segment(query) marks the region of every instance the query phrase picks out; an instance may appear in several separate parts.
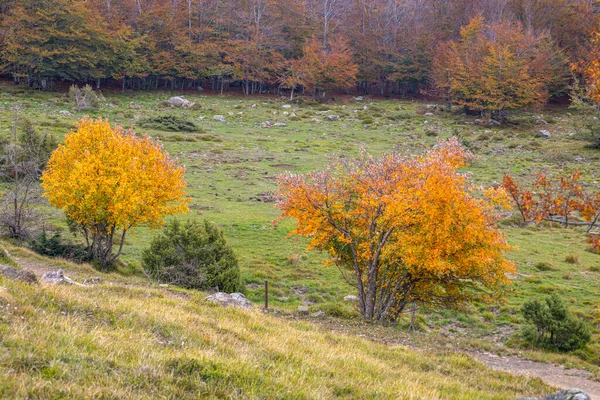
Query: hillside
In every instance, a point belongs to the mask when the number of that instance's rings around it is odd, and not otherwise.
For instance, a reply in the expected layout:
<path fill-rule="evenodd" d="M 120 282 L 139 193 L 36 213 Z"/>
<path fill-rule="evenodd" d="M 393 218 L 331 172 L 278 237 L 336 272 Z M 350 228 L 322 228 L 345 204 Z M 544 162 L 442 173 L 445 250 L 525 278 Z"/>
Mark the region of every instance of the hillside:
<path fill-rule="evenodd" d="M 271 96 L 241 97 L 186 93 L 186 98 L 197 103 L 193 109 L 174 109 L 164 104 L 175 92 L 104 93 L 107 102 L 96 110 L 75 111 L 67 94 L 36 92 L 5 84 L 0 86 L 0 136 L 7 138 L 15 117 L 28 119 L 42 132 L 52 132 L 61 140 L 82 116 L 101 117 L 161 141 L 167 151 L 185 164 L 191 212 L 181 219 L 207 219 L 222 226 L 240 261 L 246 296 L 258 304 L 262 300 L 264 279 L 269 281 L 272 307 L 291 314 L 301 305 L 308 305 L 311 312 L 322 311 L 342 325 L 358 323 L 358 314 L 344 296 L 355 293 L 335 268 L 323 267 L 324 253 L 306 251 L 306 241 L 287 238 L 293 222 L 271 223 L 280 215 L 273 203 L 276 175 L 285 171 L 303 173 L 324 167 L 332 154 L 355 157 L 362 147 L 376 155 L 393 151 L 418 155 L 440 140 L 455 136 L 477 157 L 467 169 L 476 184 L 487 186 L 499 183 L 506 172 L 527 184 L 537 172 L 559 173 L 581 169 L 583 186 L 597 190 L 600 152 L 587 146 L 581 117 L 565 107 L 553 106 L 534 113 L 518 112 L 510 114 L 506 126 L 485 126 L 457 109 L 450 114 L 424 102 L 344 97 L 325 105 L 302 98 L 292 102 Z M 342 373 L 344 362 L 327 359 L 321 364 L 321 354 L 338 354 L 338 346 L 362 352 L 347 356 L 351 359 L 365 357 L 386 371 L 381 382 L 355 387 L 356 393 L 383 392 L 407 372 L 396 365 L 406 359 L 410 369 L 431 377 L 416 380 L 439 397 L 469 398 L 468 390 L 484 373 L 464 356 L 441 353 L 411 353 L 397 348 L 381 354 L 386 347 L 343 335 L 339 337 L 304 322 L 286 322 L 256 313 L 246 314 L 205 305 L 201 294 L 147 286 L 141 270 L 140 255 L 156 232 L 141 227 L 128 237 L 118 274 L 104 276 L 90 268 L 64 264 L 72 277 L 80 280 L 91 274 L 102 276 L 103 284 L 92 288 L 53 288 L 33 289 L 3 282 L 19 312 L 31 312 L 36 319 L 55 314 L 58 333 L 65 326 L 95 327 L 96 319 L 86 315 L 92 309 L 103 329 L 97 338 L 79 332 L 81 342 L 111 341 L 114 336 L 128 337 L 114 354 L 105 348 L 104 361 L 89 361 L 102 371 L 143 367 L 146 354 L 136 343 L 144 343 L 159 353 L 146 363 L 158 369 L 154 384 L 180 386 L 172 370 L 159 365 L 175 355 L 157 345 L 158 341 L 178 343 L 180 337 L 196 337 L 196 343 L 203 343 L 198 324 L 206 324 L 207 337 L 221 344 L 214 319 L 228 321 L 222 329 L 233 332 L 224 343 L 235 342 L 237 337 L 253 337 L 254 343 L 273 340 L 281 332 L 285 339 L 329 337 L 310 362 L 305 361 L 299 346 L 287 343 L 293 356 L 286 358 L 286 347 L 274 361 L 263 347 L 248 365 L 277 365 L 279 379 L 263 383 L 260 373 L 250 379 L 241 375 L 249 366 L 234 362 L 233 350 L 222 350 L 224 370 L 239 373 L 235 381 L 249 393 L 261 384 L 286 387 L 302 363 L 316 362 L 333 379 L 321 384 L 307 371 L 307 397 L 332 397 L 339 381 L 343 389 L 352 378 Z M 465 311 L 423 310 L 417 314 L 418 326 L 425 334 L 413 336 L 419 347 L 439 349 L 482 349 L 492 352 L 505 352 L 590 370 L 597 379 L 600 362 L 600 256 L 589 251 L 584 230 L 545 224 L 522 227 L 514 213 L 507 213 L 501 227 L 516 248 L 507 256 L 516 262 L 517 270 L 506 304 L 474 304 Z M 559 295 L 571 309 L 594 327 L 593 339 L 586 349 L 568 355 L 523 349 L 519 334 L 524 322 L 519 310 L 525 300 L 544 297 L 552 293 Z M 64 215 L 41 201 L 35 205 L 45 229 L 61 231 L 64 239 L 79 240 L 67 233 Z M 6 364 L 31 359 L 32 368 L 39 371 L 55 364 L 43 364 L 60 350 L 50 348 L 38 366 L 34 349 L 2 358 Z M 395 327 L 376 327 L 384 342 L 404 342 L 407 317 Z M 73 388 L 83 385 L 85 372 L 72 372 L 57 361 L 57 372 L 51 379 L 74 379 Z M 40 332 L 50 335 L 49 324 L 25 318 L 22 333 L 31 339 Z M 437 362 L 466 364 L 452 367 L 441 381 L 461 388 L 454 392 L 433 378 Z M 66 349 L 74 341 L 57 333 L 47 340 Z M 148 328 L 160 318 L 145 313 L 166 314 L 167 328 Z M 507 398 L 530 390 L 514 388 L 498 389 Z M 13 386 L 37 377 L 19 379 L 19 368 L 6 367 L 14 371 Z M 65 364 L 80 362 L 74 349 Z M 504 387 L 486 377 L 482 385 Z M 541 129 L 551 132 L 551 138 L 537 137 Z M 121 366 L 120 351 L 132 360 Z M 137 385 L 132 371 L 124 381 Z M 189 128 L 173 128 L 174 119 Z M 355 375 L 366 381 L 365 372 L 355 371 Z M 164 331 L 167 339 L 155 339 Z M 400 335 L 402 340 L 387 340 Z"/>
<path fill-rule="evenodd" d="M 552 390 L 536 379 L 527 379 L 489 370 L 469 357 L 459 353 L 415 351 L 396 346 L 389 346 L 353 336 L 333 333 L 308 322 L 294 322 L 263 314 L 260 310 L 246 311 L 212 305 L 204 300 L 205 294 L 147 285 L 143 280 L 112 274 L 101 276 L 100 283 L 88 287 L 43 284 L 31 286 L 0 278 L 0 398 L 277 398 L 281 399 L 352 398 L 426 399 L 512 399 L 519 396 L 544 394 Z M 62 267 L 66 274 L 79 281 L 99 274 L 91 268 L 33 256 L 30 252 L 10 247 L 17 259 L 37 271 Z"/>

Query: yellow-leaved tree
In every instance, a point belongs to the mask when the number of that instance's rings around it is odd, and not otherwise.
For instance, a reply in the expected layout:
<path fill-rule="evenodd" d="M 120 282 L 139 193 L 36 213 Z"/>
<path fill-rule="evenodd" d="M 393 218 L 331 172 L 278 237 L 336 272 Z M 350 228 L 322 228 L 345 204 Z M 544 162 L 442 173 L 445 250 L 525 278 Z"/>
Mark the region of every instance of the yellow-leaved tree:
<path fill-rule="evenodd" d="M 377 159 L 364 154 L 357 162 L 334 161 L 327 170 L 304 175 L 286 174 L 279 178 L 279 206 L 284 216 L 297 219 L 297 227 L 293 233 L 310 238 L 310 247 L 327 251 L 346 279 L 357 289 L 360 311 L 366 320 L 394 319 L 411 303 L 427 304 L 437 306 L 457 306 L 473 300 L 488 301 L 497 298 L 505 284 L 510 283 L 505 273 L 514 272 L 514 264 L 503 257 L 510 248 L 503 235 L 496 227 L 496 206 L 508 207 L 508 198 L 502 189 L 485 191 L 483 197 L 475 196 L 465 176 L 457 170 L 466 164 L 470 156 L 453 138 L 419 157 L 409 158 L 393 154 Z"/>
<path fill-rule="evenodd" d="M 185 195 L 184 168 L 171 159 L 159 144 L 155 144 L 148 136 L 139 137 L 119 127 L 112 128 L 106 119 L 93 120 L 85 118 L 77 123 L 77 130 L 65 136 L 65 142 L 52 153 L 42 177 L 42 186 L 45 190 L 44 195 L 53 206 L 63 209 L 67 216 L 84 236 L 90 256 L 99 263 L 102 270 L 112 266 L 121 253 L 126 234 L 132 228 L 143 224 L 153 228 L 160 227 L 164 221 L 164 216 L 188 211 Z M 119 248 L 113 252 L 113 242 Z"/>

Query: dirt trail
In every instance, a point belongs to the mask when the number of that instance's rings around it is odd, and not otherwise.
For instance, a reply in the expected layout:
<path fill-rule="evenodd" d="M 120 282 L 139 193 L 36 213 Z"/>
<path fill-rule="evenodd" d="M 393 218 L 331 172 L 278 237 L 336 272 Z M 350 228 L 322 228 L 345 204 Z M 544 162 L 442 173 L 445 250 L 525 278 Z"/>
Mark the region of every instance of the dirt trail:
<path fill-rule="evenodd" d="M 499 356 L 495 354 L 487 353 L 479 353 L 473 352 L 468 354 L 492 369 L 508 372 L 513 374 L 539 378 L 547 384 L 563 389 L 576 388 L 584 390 L 590 396 L 592 400 L 600 400 L 600 382 L 594 381 L 589 378 L 591 374 L 587 371 L 574 369 L 565 369 L 562 365 L 558 366 L 550 364 L 532 361 L 513 356 Z"/>

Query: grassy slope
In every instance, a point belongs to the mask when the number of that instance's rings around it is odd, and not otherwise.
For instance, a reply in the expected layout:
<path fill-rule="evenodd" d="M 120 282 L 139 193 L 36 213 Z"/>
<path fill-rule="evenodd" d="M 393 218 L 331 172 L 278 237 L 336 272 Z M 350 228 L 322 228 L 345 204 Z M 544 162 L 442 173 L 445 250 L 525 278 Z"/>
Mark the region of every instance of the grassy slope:
<path fill-rule="evenodd" d="M 321 266 L 323 254 L 306 252 L 306 241 L 285 238 L 291 227 L 290 221 L 274 228 L 271 223 L 279 215 L 272 203 L 259 202 L 256 198 L 275 189 L 275 175 L 286 170 L 300 173 L 324 167 L 331 153 L 355 155 L 362 146 L 377 154 L 394 150 L 409 153 L 420 152 L 440 139 L 458 135 L 477 157 L 469 169 L 477 183 L 488 185 L 499 181 L 505 171 L 525 179 L 540 170 L 555 171 L 580 168 L 587 185 L 598 187 L 599 151 L 589 149 L 568 134 L 577 131 L 577 117 L 564 109 L 545 110 L 542 115 L 550 124 L 536 126 L 530 113 L 514 115 L 507 126 L 492 128 L 462 124 L 474 118 L 458 114 L 427 117 L 417 114 L 420 103 L 393 100 L 327 105 L 294 104 L 290 110 L 281 107 L 288 102 L 269 97 L 257 98 L 215 97 L 193 94 L 186 97 L 200 104 L 201 110 L 172 110 L 160 107 L 160 103 L 174 93 L 107 94 L 107 98 L 114 106 L 91 112 L 80 112 L 73 118 L 60 116 L 58 111 L 72 107 L 65 94 L 24 91 L 3 85 L 0 89 L 0 135 L 8 133 L 13 114 L 7 108 L 20 103 L 27 107 L 22 113 L 40 127 L 61 136 L 69 130 L 72 122 L 86 114 L 107 116 L 112 121 L 161 138 L 167 150 L 186 164 L 192 212 L 186 218 L 207 218 L 222 225 L 239 255 L 248 295 L 253 300 L 260 301 L 262 280 L 268 279 L 271 285 L 272 305 L 291 311 L 304 301 L 315 303 L 313 307 L 340 313 L 352 313 L 352 307 L 341 299 L 354 290 L 341 279 L 338 270 Z M 517 262 L 519 274 L 514 286 L 515 292 L 504 306 L 475 305 L 468 314 L 444 312 L 427 315 L 428 328 L 452 336 L 508 339 L 509 334 L 518 331 L 521 319 L 517 310 L 525 299 L 556 292 L 568 301 L 572 308 L 595 324 L 600 324 L 600 257 L 585 250 L 585 237 L 581 230 L 544 227 L 517 228 L 508 221 L 503 228 L 512 243 L 519 247 L 508 256 Z M 202 129 L 196 133 L 173 133 L 141 129 L 135 125 L 140 119 L 157 113 L 181 115 L 195 120 Z M 140 252 L 148 243 L 154 233 L 139 228 L 129 240 L 123 259 L 133 264 L 139 263 Z M 592 360 L 600 353 L 600 339 L 597 335 L 585 358 Z M 266 121 L 288 123 L 287 127 L 265 129 L 259 125 Z M 537 131 L 543 128 L 553 132 L 550 140 L 535 138 Z M 57 225 L 64 224 L 59 212 L 46 208 Z M 580 264 L 570 264 L 564 261 L 567 254 L 578 254 Z M 542 271 L 534 266 L 541 262 L 552 264 L 552 271 Z M 327 114 L 340 114 L 342 121 L 324 121 Z M 227 124 L 212 120 L 214 114 L 226 115 Z M 299 117 L 284 116 L 283 112 L 295 112 Z M 130 102 L 140 103 L 141 108 L 131 107 Z M 321 122 L 310 122 L 315 117 Z"/>
<path fill-rule="evenodd" d="M 388 346 L 357 337 L 331 333 L 306 322 L 292 322 L 265 315 L 258 310 L 249 312 L 223 308 L 206 303 L 203 294 L 146 286 L 139 278 L 126 278 L 113 274 L 102 276 L 103 282 L 89 289 L 76 286 L 31 286 L 0 279 L 0 398 L 271 398 L 276 399 L 361 398 L 420 399 L 511 399 L 519 396 L 544 394 L 551 390 L 538 380 L 517 377 L 489 370 L 465 355 L 439 352 L 419 352 Z M 64 268 L 69 275 L 79 279 L 98 274 L 89 267 L 37 258 L 39 262 Z M 16 250 L 20 257 L 31 255 L 21 250 Z"/>

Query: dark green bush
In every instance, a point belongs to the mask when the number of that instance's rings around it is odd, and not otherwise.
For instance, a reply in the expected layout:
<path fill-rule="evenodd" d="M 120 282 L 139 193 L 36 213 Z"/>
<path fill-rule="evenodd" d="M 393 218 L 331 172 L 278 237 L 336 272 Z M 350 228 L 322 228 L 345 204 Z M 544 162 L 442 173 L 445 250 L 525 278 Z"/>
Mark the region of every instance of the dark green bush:
<path fill-rule="evenodd" d="M 87 262 L 92 260 L 85 246 L 76 244 L 64 239 L 59 232 L 55 232 L 52 236 L 48 236 L 46 231 L 42 231 L 37 237 L 30 241 L 29 245 L 32 250 L 39 254 L 50 257 L 58 257 L 67 259 L 76 262 Z"/>
<path fill-rule="evenodd" d="M 172 114 L 165 114 L 152 117 L 148 117 L 141 120 L 139 123 L 140 127 L 164 131 L 177 132 L 194 132 L 198 131 L 198 126 L 192 121 L 182 117 Z"/>
<path fill-rule="evenodd" d="M 538 300 L 532 300 L 525 303 L 522 308 L 522 314 L 529 325 L 523 331 L 524 337 L 531 345 L 544 348 L 566 352 L 581 349 L 591 340 L 591 331 L 586 322 L 572 315 L 558 296 L 553 295 L 546 298 L 544 303 Z"/>
<path fill-rule="evenodd" d="M 190 221 L 184 224 L 175 220 L 164 226 L 163 232 L 154 238 L 149 248 L 143 251 L 142 260 L 144 269 L 149 276 L 158 281 L 192 289 L 206 289 L 217 288 L 222 291 L 229 292 L 240 291 L 242 287 L 239 267 L 237 259 L 232 249 L 225 239 L 223 231 L 215 225 L 207 221 L 202 222 Z"/>

